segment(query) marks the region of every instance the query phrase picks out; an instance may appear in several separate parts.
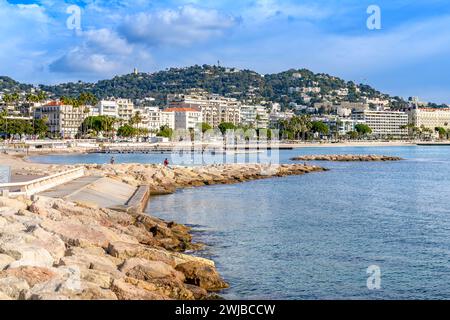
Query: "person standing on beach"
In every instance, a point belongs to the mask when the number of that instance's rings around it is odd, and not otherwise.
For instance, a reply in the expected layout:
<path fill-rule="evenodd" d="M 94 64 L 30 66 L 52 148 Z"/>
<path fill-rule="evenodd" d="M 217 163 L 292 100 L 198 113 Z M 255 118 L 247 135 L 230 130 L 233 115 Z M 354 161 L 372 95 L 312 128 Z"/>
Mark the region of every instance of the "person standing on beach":
<path fill-rule="evenodd" d="M 168 167 L 169 163 L 168 159 L 166 158 L 164 161 L 164 166 L 167 167 Z"/>
<path fill-rule="evenodd" d="M 114 165 L 115 161 L 115 158 L 113 157 L 111 157 L 110 162 L 111 165 Z"/>

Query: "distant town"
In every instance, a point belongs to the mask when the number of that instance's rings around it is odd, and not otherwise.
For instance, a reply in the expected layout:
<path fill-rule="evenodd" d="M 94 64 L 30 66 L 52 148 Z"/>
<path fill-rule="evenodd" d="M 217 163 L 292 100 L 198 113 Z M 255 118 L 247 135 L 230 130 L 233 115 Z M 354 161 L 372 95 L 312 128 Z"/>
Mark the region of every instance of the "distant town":
<path fill-rule="evenodd" d="M 421 102 L 416 96 L 404 101 L 397 97 L 393 98 L 363 86 L 350 83 L 341 84 L 342 80 L 329 76 L 311 74 L 301 70 L 284 73 L 286 95 L 268 100 L 255 94 L 256 88 L 247 86 L 247 92 L 238 91 L 238 96 L 233 97 L 228 94 L 218 94 L 204 88 L 182 88 L 177 92 L 173 88 L 165 95 L 158 94 L 135 98 L 115 96 L 103 97 L 89 91 L 80 92 L 76 95 L 59 96 L 43 87 L 0 86 L 0 136 L 1 140 L 52 139 L 69 139 L 102 138 L 116 140 L 126 139 L 136 141 L 165 142 L 172 137 L 174 130 L 200 130 L 219 129 L 223 134 L 228 129 L 256 130 L 269 129 L 278 130 L 281 140 L 311 140 L 330 141 L 353 140 L 447 140 L 450 136 L 450 106 Z M 228 77 L 241 71 L 233 69 L 202 67 L 200 73 L 215 78 L 214 73 L 219 71 Z M 145 76 L 136 70 L 128 76 L 141 79 Z M 294 88 L 290 83 L 298 84 Z"/>

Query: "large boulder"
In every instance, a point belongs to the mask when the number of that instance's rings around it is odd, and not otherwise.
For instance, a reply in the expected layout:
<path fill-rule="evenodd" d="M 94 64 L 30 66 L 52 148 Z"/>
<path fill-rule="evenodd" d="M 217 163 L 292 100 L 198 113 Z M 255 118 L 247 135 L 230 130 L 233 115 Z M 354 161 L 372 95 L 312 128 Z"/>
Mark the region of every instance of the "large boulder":
<path fill-rule="evenodd" d="M 87 225 L 69 220 L 57 221 L 45 220 L 41 226 L 46 230 L 54 233 L 60 236 L 65 243 L 71 246 L 88 247 L 95 246 L 105 248 L 107 248 L 110 242 L 118 241 L 137 242 L 137 240 L 130 237 L 125 237 L 124 235 L 120 235 L 105 227 L 97 225 Z"/>
<path fill-rule="evenodd" d="M 204 289 L 211 291 L 215 291 L 223 289 L 228 288 L 228 284 L 223 280 L 217 272 L 215 268 L 209 265 L 200 262 L 194 261 L 176 265 L 176 269 L 184 274 L 186 278 L 186 283 L 198 286 Z"/>
<path fill-rule="evenodd" d="M 120 259 L 141 258 L 153 261 L 161 261 L 171 266 L 175 266 L 175 261 L 171 256 L 169 252 L 163 250 L 152 248 L 139 244 L 135 244 L 124 242 L 111 242 L 107 250 L 108 253 L 113 256 Z"/>
<path fill-rule="evenodd" d="M 150 261 L 145 259 L 139 258 L 132 258 L 125 261 L 125 263 L 121 266 L 120 270 L 124 273 L 131 277 L 138 279 L 145 280 L 156 278 L 162 278 L 169 277 L 178 279 L 183 282 L 185 279 L 184 275 L 180 272 L 175 270 L 172 266 L 165 263 L 161 261 Z"/>
<path fill-rule="evenodd" d="M 167 298 L 156 292 L 147 290 L 139 287 L 130 283 L 123 279 L 115 279 L 111 285 L 111 289 L 115 294 L 119 300 L 166 300 Z"/>

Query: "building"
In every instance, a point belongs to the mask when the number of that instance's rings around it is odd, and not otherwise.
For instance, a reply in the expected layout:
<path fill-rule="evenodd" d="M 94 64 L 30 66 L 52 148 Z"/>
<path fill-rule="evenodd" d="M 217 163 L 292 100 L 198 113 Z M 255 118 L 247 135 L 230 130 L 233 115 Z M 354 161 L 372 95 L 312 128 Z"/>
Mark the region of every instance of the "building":
<path fill-rule="evenodd" d="M 156 107 L 144 107 L 142 114 L 142 120 L 140 126 L 154 132 L 159 131 L 162 126 L 167 126 L 172 129 L 175 129 L 175 112 L 167 112 Z"/>
<path fill-rule="evenodd" d="M 264 106 L 256 105 L 242 105 L 240 112 L 241 118 L 240 123 L 247 126 L 257 129 L 264 129 L 268 128 L 269 122 L 269 114 Z"/>
<path fill-rule="evenodd" d="M 409 119 L 410 124 L 416 127 L 424 127 L 430 129 L 434 131 L 436 127 L 441 127 L 446 129 L 450 129 L 450 108 L 410 108 L 407 112 Z"/>
<path fill-rule="evenodd" d="M 201 112 L 203 121 L 215 128 L 217 128 L 221 123 L 226 122 L 232 123 L 237 126 L 241 121 L 240 110 L 241 105 L 240 102 L 233 98 L 226 98 L 216 94 L 210 94 L 202 90 L 192 90 L 187 94 L 174 94 L 168 95 L 168 104 L 170 108 L 194 108 Z"/>
<path fill-rule="evenodd" d="M 287 110 L 284 112 L 271 112 L 269 115 L 269 127 L 272 128 L 278 128 L 279 122 L 285 120 L 289 120 L 295 116 L 294 112 L 290 111 L 292 110 Z"/>
<path fill-rule="evenodd" d="M 112 100 L 100 100 L 95 108 L 95 113 L 98 113 L 98 115 L 107 116 L 118 118 L 119 116 L 119 107 L 116 101 Z"/>
<path fill-rule="evenodd" d="M 165 110 L 164 109 L 164 113 L 173 113 L 175 121 L 175 130 L 185 130 L 198 128 L 202 122 L 202 112 L 197 109 L 193 108 L 169 108 Z"/>
<path fill-rule="evenodd" d="M 408 116 L 405 112 L 393 111 L 379 111 L 365 110 L 363 111 L 355 111 L 352 115 L 352 119 L 367 124 L 372 130 L 372 135 L 378 137 L 384 137 L 388 136 L 400 138 L 408 135 L 408 131 L 406 127 L 408 123 Z"/>
<path fill-rule="evenodd" d="M 117 105 L 117 114 L 119 118 L 127 122 L 129 122 L 134 114 L 135 112 L 135 107 L 132 101 L 128 99 L 117 99 L 115 101 Z"/>
<path fill-rule="evenodd" d="M 91 115 L 89 109 L 84 107 L 74 107 L 71 105 L 65 105 L 59 101 L 54 101 L 42 106 L 35 108 L 34 113 L 34 119 L 47 119 L 48 131 L 50 135 L 65 138 L 75 138 L 80 131 L 83 122 L 85 118 Z"/>

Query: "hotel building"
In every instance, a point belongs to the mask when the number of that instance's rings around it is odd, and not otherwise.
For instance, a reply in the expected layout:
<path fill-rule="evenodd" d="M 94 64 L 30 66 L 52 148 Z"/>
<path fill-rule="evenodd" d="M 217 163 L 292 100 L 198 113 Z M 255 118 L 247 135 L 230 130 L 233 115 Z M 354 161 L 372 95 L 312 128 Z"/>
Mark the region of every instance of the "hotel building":
<path fill-rule="evenodd" d="M 441 127 L 446 129 L 450 129 L 450 108 L 412 108 L 407 111 L 409 118 L 409 123 L 417 127 L 424 127 L 430 129 L 434 131 L 436 127 Z"/>
<path fill-rule="evenodd" d="M 79 107 L 74 107 L 71 105 L 65 105 L 58 101 L 54 101 L 34 109 L 34 119 L 42 119 L 46 118 L 48 120 L 47 125 L 49 134 L 63 138 L 75 138 L 79 131 L 85 118 L 91 115 L 89 108 L 83 106 Z"/>
<path fill-rule="evenodd" d="M 163 111 L 166 113 L 173 113 L 175 120 L 175 129 L 181 129 L 185 130 L 198 128 L 202 121 L 202 112 L 197 109 L 191 108 L 169 108 Z"/>
<path fill-rule="evenodd" d="M 408 116 L 405 112 L 391 111 L 379 111 L 366 110 L 362 111 L 357 111 L 352 114 L 352 119 L 366 124 L 372 129 L 372 135 L 378 137 L 388 136 L 397 137 L 403 137 L 408 135 L 408 131 L 407 128 L 403 128 L 408 124 Z"/>

